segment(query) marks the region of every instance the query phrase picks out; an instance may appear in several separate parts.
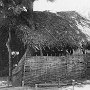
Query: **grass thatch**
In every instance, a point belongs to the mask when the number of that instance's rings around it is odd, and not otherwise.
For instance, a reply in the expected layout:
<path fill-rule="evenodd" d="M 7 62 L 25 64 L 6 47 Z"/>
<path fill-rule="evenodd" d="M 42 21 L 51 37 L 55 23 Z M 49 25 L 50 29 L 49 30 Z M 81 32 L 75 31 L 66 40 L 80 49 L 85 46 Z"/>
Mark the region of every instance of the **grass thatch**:
<path fill-rule="evenodd" d="M 71 25 L 73 24 L 69 22 L 71 21 L 66 19 L 67 18 L 60 17 L 53 13 L 45 12 L 33 12 L 33 23 L 35 27 L 35 29 L 34 30 L 30 29 L 31 28 L 25 25 L 19 25 L 17 30 L 17 34 L 19 38 L 21 38 L 24 43 L 26 44 L 33 45 L 39 48 L 39 46 L 44 47 L 44 46 L 53 47 L 58 47 L 58 46 L 62 47 L 66 47 L 67 45 L 74 46 L 80 46 L 80 41 L 81 43 L 82 39 L 86 40 L 86 36 L 77 28 L 72 27 L 75 25 Z"/>
<path fill-rule="evenodd" d="M 6 11 L 8 8 L 9 7 L 5 6 L 6 9 L 3 8 L 4 10 L 3 14 L 7 17 L 5 18 L 0 19 L 2 23 L 3 20 L 3 25 L 0 27 L 5 26 L 8 30 L 7 26 L 8 28 L 9 26 L 12 31 L 14 27 L 14 29 L 17 35 L 17 37 L 21 39 L 25 45 L 31 45 L 38 48 L 46 46 L 51 47 L 58 47 L 58 46 L 62 47 L 66 47 L 67 45 L 74 46 L 80 46 L 80 42 L 81 42 L 83 38 L 85 42 L 86 40 L 86 36 L 77 28 L 75 20 L 77 20 L 79 23 L 82 18 L 83 22 L 86 22 L 86 19 L 82 17 L 78 14 L 75 12 L 66 13 L 62 13 L 62 12 L 58 14 L 58 13 L 56 14 L 48 12 L 31 12 L 27 11 L 27 12 L 22 11 L 18 11 L 19 9 L 17 11 L 17 12 L 21 12 L 17 15 L 13 13 L 16 12 L 12 10 L 14 10 L 20 6 L 20 5 L 17 7 L 12 6 L 14 5 L 10 5 L 13 7 L 7 11 Z M 29 2 L 33 2 L 36 0 L 27 0 L 29 1 L 24 0 L 20 0 L 18 1 L 14 0 L 14 2 L 16 2 L 18 4 L 22 3 L 23 6 L 24 2 L 23 4 L 24 1 L 28 7 Z M 7 3 L 9 4 L 11 3 L 7 1 L 6 3 L 4 0 L 4 4 L 7 5 Z M 69 17 L 73 16 L 76 19 L 74 20 Z M 32 27 L 33 25 L 33 29 Z M 2 33 L 2 30 L 1 31 Z"/>

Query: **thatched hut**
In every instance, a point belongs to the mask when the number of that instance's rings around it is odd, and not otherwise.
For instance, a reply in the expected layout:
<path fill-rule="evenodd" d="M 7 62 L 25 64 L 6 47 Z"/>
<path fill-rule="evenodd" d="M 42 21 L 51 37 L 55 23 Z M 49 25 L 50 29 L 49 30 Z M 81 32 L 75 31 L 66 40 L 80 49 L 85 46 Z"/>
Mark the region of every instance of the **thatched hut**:
<path fill-rule="evenodd" d="M 22 58 L 18 64 L 18 65 L 13 71 L 13 85 L 17 86 L 22 84 L 22 81 L 24 81 L 24 85 L 35 86 L 33 85 L 47 82 L 45 83 L 58 83 L 58 80 L 64 81 L 70 79 L 80 79 L 84 77 L 85 77 L 86 64 L 84 60 L 85 60 L 84 57 L 85 57 L 82 52 L 82 51 L 75 55 L 73 55 L 73 51 L 74 51 L 81 47 L 82 40 L 85 41 L 86 44 L 87 40 L 87 39 L 85 35 L 77 28 L 73 28 L 72 24 L 69 23 L 69 21 L 61 17 L 60 17 L 53 13 L 48 12 L 44 11 L 46 12 L 33 12 L 33 16 L 34 30 L 30 29 L 31 28 L 26 25 L 20 25 L 18 26 L 16 31 L 18 38 L 20 38 L 24 43 L 27 47 L 26 53 L 25 54 Z M 76 32 L 78 31 L 79 33 Z M 73 56 L 70 56 L 71 55 Z"/>

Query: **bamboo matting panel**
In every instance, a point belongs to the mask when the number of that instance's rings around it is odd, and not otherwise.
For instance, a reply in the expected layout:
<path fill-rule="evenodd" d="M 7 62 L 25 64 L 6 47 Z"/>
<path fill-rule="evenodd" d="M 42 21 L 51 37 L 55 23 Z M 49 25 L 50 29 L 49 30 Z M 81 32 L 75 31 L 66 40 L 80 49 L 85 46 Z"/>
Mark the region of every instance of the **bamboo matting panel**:
<path fill-rule="evenodd" d="M 83 76 L 85 73 L 85 64 L 83 55 L 74 55 L 76 56 L 72 56 L 64 57 L 66 56 L 61 57 L 57 57 L 53 56 L 55 57 L 47 56 L 41 56 L 43 57 L 38 56 L 29 58 L 26 58 L 24 71 L 25 71 L 24 74 L 24 79 L 25 85 L 30 85 L 38 83 L 53 82 L 58 82 L 58 79 L 62 80 L 71 79 L 75 79 L 83 77 Z"/>

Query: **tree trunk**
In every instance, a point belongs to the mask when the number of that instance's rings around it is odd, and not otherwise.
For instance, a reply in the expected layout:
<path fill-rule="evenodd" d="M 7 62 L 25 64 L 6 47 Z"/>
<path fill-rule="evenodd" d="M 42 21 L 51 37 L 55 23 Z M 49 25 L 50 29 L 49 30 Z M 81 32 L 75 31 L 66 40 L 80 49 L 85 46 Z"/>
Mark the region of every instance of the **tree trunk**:
<path fill-rule="evenodd" d="M 2 70 L 3 72 L 2 66 L 3 68 L 3 64 L 2 61 L 3 63 L 2 58 L 2 54 L 1 56 L 2 53 L 0 49 L 0 72 L 1 70 L 0 75 L 2 78 L 2 72 L 3 74 Z"/>
<path fill-rule="evenodd" d="M 29 9 L 29 12 L 33 12 L 33 1 L 35 0 L 24 0 L 22 1 L 22 5 L 24 5 L 25 6 L 28 11 Z"/>
<path fill-rule="evenodd" d="M 10 27 L 9 29 L 9 36 L 8 40 L 6 44 L 8 50 L 9 56 L 9 81 L 12 81 L 12 66 L 11 55 L 11 51 L 10 44 L 11 36 Z"/>
<path fill-rule="evenodd" d="M 30 26 L 33 31 L 35 28 L 33 20 L 33 2 L 36 0 L 23 0 L 22 3 L 22 5 L 26 7 L 28 15 L 29 15 L 28 21 Z"/>

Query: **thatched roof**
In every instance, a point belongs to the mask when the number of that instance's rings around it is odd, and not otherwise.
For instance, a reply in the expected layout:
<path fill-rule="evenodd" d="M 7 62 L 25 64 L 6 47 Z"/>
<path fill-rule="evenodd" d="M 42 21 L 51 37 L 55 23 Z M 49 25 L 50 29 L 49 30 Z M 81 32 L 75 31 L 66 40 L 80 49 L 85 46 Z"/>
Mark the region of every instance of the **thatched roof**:
<path fill-rule="evenodd" d="M 41 12 L 35 11 L 37 12 L 33 12 L 33 20 L 35 28 L 34 30 L 30 29 L 31 28 L 26 25 L 22 25 L 21 23 L 18 27 L 17 32 L 18 37 L 22 39 L 22 40 L 25 44 L 34 45 L 36 47 L 42 46 L 42 47 L 46 46 L 51 47 L 56 47 L 61 46 L 59 47 L 64 47 L 68 45 L 73 46 L 79 46 L 81 41 L 82 41 L 82 38 L 85 42 L 86 41 L 86 37 L 85 34 L 84 34 L 74 25 L 75 23 L 72 24 L 71 22 L 70 24 L 70 20 L 68 20 L 65 18 L 59 16 L 53 13 L 48 12 L 44 11 L 46 12 Z"/>
<path fill-rule="evenodd" d="M 82 33 L 80 29 L 77 28 L 75 20 L 74 20 L 69 16 L 80 17 L 80 16 L 78 13 L 77 16 L 75 11 L 74 13 L 72 12 L 67 14 L 67 12 L 65 13 L 60 12 L 60 14 L 57 14 L 59 15 L 52 13 L 44 11 L 46 12 L 38 12 L 38 11 L 30 13 L 31 12 L 27 12 L 21 11 L 19 15 L 10 14 L 13 13 L 12 10 L 10 11 L 5 11 L 6 13 L 5 12 L 6 17 L 3 21 L 5 20 L 7 22 L 3 25 L 9 27 L 8 25 L 12 24 L 11 25 L 11 27 L 14 28 L 14 29 L 16 33 L 18 38 L 22 40 L 25 45 L 33 45 L 35 47 L 39 48 L 40 46 L 42 47 L 46 46 L 51 47 L 55 47 L 57 46 L 64 47 L 68 45 L 73 46 L 79 46 L 82 40 L 86 41 L 86 35 Z M 26 3 L 30 1 L 31 2 L 30 0 L 26 1 L 27 0 L 19 0 L 18 2 L 26 2 Z M 83 22 L 84 21 L 86 20 L 82 17 L 80 18 L 75 19 L 78 21 L 83 18 Z M 33 30 L 31 26 L 35 26 L 34 27 Z M 34 23 L 31 23 L 31 25 L 29 25 L 31 21 L 32 22 Z M 32 0 L 33 3 L 36 0 Z M 32 13 L 33 17 L 32 19 L 31 15 Z M 16 3 L 17 1 L 18 0 L 14 0 Z M 9 23 L 9 24 L 7 23 L 8 21 Z"/>

